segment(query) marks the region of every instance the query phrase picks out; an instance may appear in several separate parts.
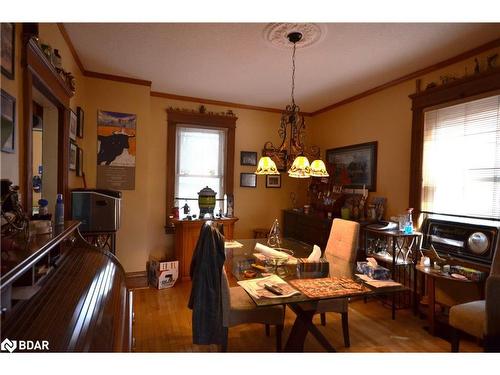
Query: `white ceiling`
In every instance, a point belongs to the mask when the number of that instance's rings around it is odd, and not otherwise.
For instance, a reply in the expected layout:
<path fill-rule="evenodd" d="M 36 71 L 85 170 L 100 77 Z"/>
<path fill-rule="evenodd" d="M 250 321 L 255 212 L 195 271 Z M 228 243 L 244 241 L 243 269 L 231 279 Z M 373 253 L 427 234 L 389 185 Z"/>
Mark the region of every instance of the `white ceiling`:
<path fill-rule="evenodd" d="M 153 81 L 151 90 L 181 95 L 267 107 L 282 108 L 290 101 L 291 79 L 291 51 L 275 47 L 263 38 L 265 23 L 152 23 L 148 24 L 88 23 L 64 23 L 67 31 L 86 70 Z M 389 81 L 449 58 L 500 37 L 500 23 L 329 23 L 321 25 L 327 34 L 316 44 L 296 51 L 296 101 L 303 111 L 312 112 Z"/>

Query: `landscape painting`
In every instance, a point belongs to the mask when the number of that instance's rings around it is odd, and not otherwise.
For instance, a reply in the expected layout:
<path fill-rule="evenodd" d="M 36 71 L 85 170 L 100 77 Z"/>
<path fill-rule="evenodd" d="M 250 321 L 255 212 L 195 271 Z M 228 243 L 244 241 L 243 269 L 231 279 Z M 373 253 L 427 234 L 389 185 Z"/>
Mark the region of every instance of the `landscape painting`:
<path fill-rule="evenodd" d="M 330 149 L 326 151 L 326 160 L 328 164 L 328 171 L 335 184 L 341 185 L 345 188 L 354 188 L 358 189 L 364 187 L 370 191 L 376 191 L 377 141 L 366 143 Z"/>

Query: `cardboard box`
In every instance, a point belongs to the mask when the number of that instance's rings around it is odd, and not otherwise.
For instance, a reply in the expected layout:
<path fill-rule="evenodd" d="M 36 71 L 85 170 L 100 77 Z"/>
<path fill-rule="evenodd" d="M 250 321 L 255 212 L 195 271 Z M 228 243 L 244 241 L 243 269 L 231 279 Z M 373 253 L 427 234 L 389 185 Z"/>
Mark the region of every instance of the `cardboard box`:
<path fill-rule="evenodd" d="M 175 283 L 178 278 L 178 261 L 168 261 L 160 260 L 156 258 L 151 258 L 149 262 L 148 274 L 149 284 L 159 289 L 161 289 L 173 287 Z"/>

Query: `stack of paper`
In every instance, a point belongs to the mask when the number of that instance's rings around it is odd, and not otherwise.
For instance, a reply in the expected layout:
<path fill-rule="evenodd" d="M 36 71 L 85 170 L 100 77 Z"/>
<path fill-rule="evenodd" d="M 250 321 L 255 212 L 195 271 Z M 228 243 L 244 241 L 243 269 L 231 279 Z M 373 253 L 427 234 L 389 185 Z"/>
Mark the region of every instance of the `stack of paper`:
<path fill-rule="evenodd" d="M 389 287 L 393 287 L 402 286 L 402 284 L 394 281 L 392 280 L 376 280 L 371 278 L 367 275 L 361 274 L 356 274 L 359 278 L 363 280 L 366 284 L 376 288 Z"/>
<path fill-rule="evenodd" d="M 294 295 L 300 294 L 300 292 L 292 287 L 277 275 L 273 275 L 262 278 L 248 280 L 238 281 L 239 285 L 252 296 L 257 299 L 264 298 L 283 298 L 290 297 Z M 279 286 L 283 291 L 283 295 L 278 295 L 271 292 L 264 288 L 265 283 Z"/>

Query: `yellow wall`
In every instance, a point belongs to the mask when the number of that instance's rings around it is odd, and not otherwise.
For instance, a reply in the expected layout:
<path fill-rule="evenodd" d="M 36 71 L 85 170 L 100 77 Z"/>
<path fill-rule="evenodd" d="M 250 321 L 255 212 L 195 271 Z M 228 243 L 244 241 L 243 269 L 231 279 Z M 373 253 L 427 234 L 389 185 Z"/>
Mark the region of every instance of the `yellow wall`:
<path fill-rule="evenodd" d="M 410 167 L 412 111 L 409 95 L 415 93 L 415 80 L 410 80 L 358 100 L 341 106 L 312 118 L 311 140 L 322 148 L 323 156 L 326 149 L 373 141 L 378 141 L 377 191 L 369 195 L 387 197 L 387 205 L 386 218 L 403 212 L 408 206 Z M 430 82 L 439 82 L 439 76 L 450 75 L 463 76 L 466 68 L 469 75 L 474 71 L 474 57 L 465 61 L 460 62 L 421 77 L 423 89 Z M 489 51 L 478 56 L 484 70 L 485 57 L 500 52 L 500 48 Z"/>
<path fill-rule="evenodd" d="M 22 24 L 16 23 L 16 31 L 15 80 L 8 80 L 2 73 L 1 78 L 1 88 L 16 98 L 16 118 L 15 141 L 15 153 L 11 154 L 1 152 L 1 177 L 11 179 L 15 185 L 21 183 L 19 176 L 24 174 L 24 167 L 19 162 L 23 160 L 24 140 L 23 118 L 22 114 L 23 93 L 23 72 L 21 64 L 21 58 L 22 44 L 21 40 L 22 30 Z M 62 59 L 62 64 L 64 69 L 71 72 L 75 77 L 77 90 L 70 102 L 70 106 L 75 112 L 77 106 L 85 107 L 84 99 L 85 97 L 85 80 L 76 63 L 71 53 L 56 24 L 52 23 L 39 23 L 39 37 L 40 41 L 50 44 L 53 49 L 58 49 Z M 69 171 L 69 184 L 70 188 L 80 187 L 84 185 L 81 178 L 76 176 L 75 171 Z M 51 202 L 49 199 L 49 205 L 55 204 L 55 196 Z M 81 146 L 82 140 L 77 138 L 77 143 Z M 84 166 L 88 165 L 85 160 Z"/>
<path fill-rule="evenodd" d="M 137 130 L 136 187 L 134 191 L 124 191 L 122 203 L 122 221 L 117 240 L 117 254 L 127 273 L 144 270 L 149 254 L 173 256 L 173 237 L 164 233 L 165 218 L 167 107 L 198 109 L 199 103 L 179 101 L 150 96 L 150 87 L 86 77 L 81 74 L 56 24 L 40 24 L 40 38 L 60 50 L 64 67 L 75 75 L 77 82 L 77 93 L 71 101 L 71 108 L 83 107 L 85 114 L 84 139 L 76 141 L 84 150 L 84 170 L 86 174 L 88 187 L 96 187 L 96 158 L 97 154 L 96 119 L 98 109 L 132 113 L 138 115 Z M 376 140 L 379 142 L 378 154 L 377 195 L 388 197 L 388 215 L 394 215 L 405 209 L 408 203 L 411 125 L 411 103 L 408 95 L 414 92 L 414 81 L 408 81 L 317 116 L 307 119 L 307 143 L 320 145 L 323 154 L 325 149 Z M 253 228 L 270 226 L 273 219 L 281 216 L 281 209 L 291 207 L 290 192 L 297 192 L 300 204 L 304 203 L 307 181 L 291 179 L 282 173 L 282 189 L 266 189 L 264 176 L 259 176 L 256 189 L 239 187 L 239 172 L 252 172 L 255 168 L 239 165 L 240 151 L 257 151 L 259 155 L 265 141 L 270 141 L 279 145 L 278 128 L 280 114 L 220 106 L 206 105 L 208 111 L 225 111 L 231 108 L 238 118 L 236 131 L 234 191 L 235 197 L 235 213 L 240 219 L 235 228 L 235 236 L 241 238 L 251 236 Z M 438 80 L 440 75 L 454 73 L 462 76 L 466 64 L 469 73 L 473 71 L 473 58 L 423 77 L 422 88 L 432 80 Z M 20 77 L 22 72 L 18 61 L 16 68 L 16 81 L 6 82 L 2 76 L 2 86 L 18 99 L 18 125 L 22 123 L 20 107 L 22 83 Z M 2 153 L 2 178 L 8 170 L 15 182 L 19 152 L 7 161 Z M 82 187 L 82 180 L 70 171 L 70 187 Z M 20 40 L 18 36 L 16 59 L 20 56 Z M 19 36 L 21 25 L 17 24 L 17 29 Z M 479 56 L 491 55 L 492 51 Z"/>

